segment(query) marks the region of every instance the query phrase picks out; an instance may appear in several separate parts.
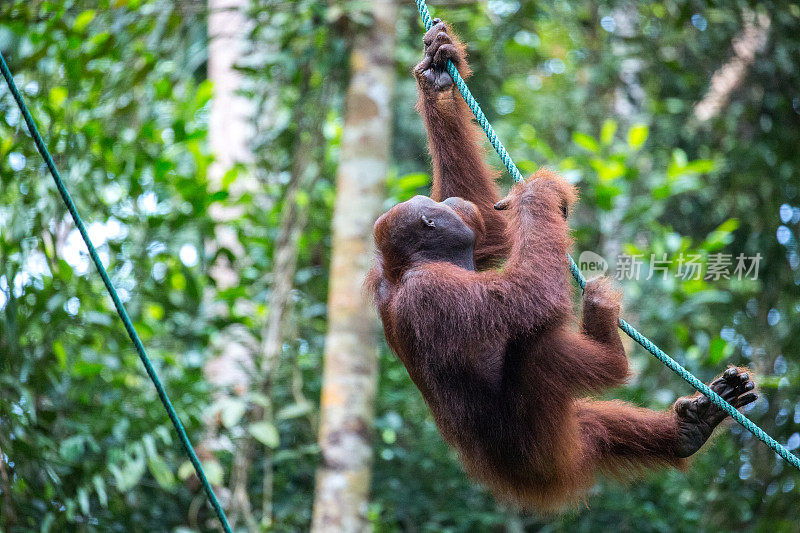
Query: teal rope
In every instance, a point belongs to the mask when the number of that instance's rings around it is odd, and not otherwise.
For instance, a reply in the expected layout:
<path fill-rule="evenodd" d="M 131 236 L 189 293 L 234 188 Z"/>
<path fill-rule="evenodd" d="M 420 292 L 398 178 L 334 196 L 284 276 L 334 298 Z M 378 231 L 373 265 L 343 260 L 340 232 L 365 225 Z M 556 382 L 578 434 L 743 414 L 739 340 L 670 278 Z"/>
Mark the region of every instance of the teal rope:
<path fill-rule="evenodd" d="M 448 60 L 447 69 L 466 102 L 472 111 L 478 123 L 482 127 L 490 142 L 500 157 L 515 182 L 520 182 L 525 179 L 518 169 L 502 143 L 497 136 L 477 101 L 475 99 L 452 61 Z M 419 12 L 426 30 L 430 29 L 434 25 L 424 0 L 415 0 Z"/>
<path fill-rule="evenodd" d="M 99 273 L 129 336 L 147 372 L 155 387 L 161 401 L 200 480 L 208 498 L 224 530 L 228 533 L 232 531 L 225 514 L 205 474 L 201 464 L 178 416 L 158 376 L 147 355 L 144 347 L 122 302 L 107 273 L 89 236 L 82 220 L 28 109 L 19 92 L 4 58 L 0 52 L 0 69 L 17 104 L 20 109 L 37 149 L 43 158 L 54 180 L 55 184 L 87 247 L 92 260 Z"/>
<path fill-rule="evenodd" d="M 800 469 L 800 459 L 789 451 L 692 374 L 624 320 L 620 318 L 619 327 L 630 337 L 719 407 L 790 464 Z M 522 182 L 524 178 L 499 139 L 452 61 L 448 61 L 447 69 L 467 104 L 511 175 L 515 182 Z M 414 0 L 426 30 L 432 28 L 433 24 L 425 0 Z M 586 282 L 572 257 L 568 255 L 570 270 L 581 289 L 585 288 Z"/>

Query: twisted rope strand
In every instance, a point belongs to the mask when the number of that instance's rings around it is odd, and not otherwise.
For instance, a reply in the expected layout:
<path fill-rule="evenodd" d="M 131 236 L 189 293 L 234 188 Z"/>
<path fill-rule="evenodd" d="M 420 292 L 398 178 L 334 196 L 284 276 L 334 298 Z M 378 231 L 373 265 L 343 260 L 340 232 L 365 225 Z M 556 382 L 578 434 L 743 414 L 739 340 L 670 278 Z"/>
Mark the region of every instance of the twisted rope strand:
<path fill-rule="evenodd" d="M 44 160 L 55 182 L 56 187 L 87 247 L 91 258 L 98 271 L 140 359 L 157 392 L 160 399 L 199 478 L 207 496 L 224 530 L 228 533 L 232 531 L 225 514 L 207 478 L 199 460 L 180 420 L 158 376 L 147 355 L 144 347 L 123 304 L 104 267 L 73 201 L 27 107 L 18 90 L 4 58 L 0 52 L 0 70 L 21 112 L 38 151 Z"/>
<path fill-rule="evenodd" d="M 783 459 L 800 470 L 800 459 L 779 443 L 720 396 L 623 319 L 619 319 L 619 327 L 631 338 L 706 397 L 773 450 Z M 524 181 L 523 177 L 495 132 L 452 61 L 448 60 L 447 69 L 461 94 L 515 182 Z M 425 0 L 414 0 L 426 30 L 434 26 Z M 568 254 L 569 267 L 572 275 L 581 289 L 585 288 L 586 281 L 577 266 L 573 258 Z"/>

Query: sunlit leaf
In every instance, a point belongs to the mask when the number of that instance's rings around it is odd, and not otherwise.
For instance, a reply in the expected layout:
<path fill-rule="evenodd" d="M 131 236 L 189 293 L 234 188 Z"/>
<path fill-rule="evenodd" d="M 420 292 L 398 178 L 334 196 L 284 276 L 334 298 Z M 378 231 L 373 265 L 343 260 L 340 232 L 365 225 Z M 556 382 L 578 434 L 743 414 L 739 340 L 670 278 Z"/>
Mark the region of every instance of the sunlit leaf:
<path fill-rule="evenodd" d="M 309 402 L 305 402 L 303 403 L 291 404 L 279 410 L 276 416 L 277 419 L 282 420 L 304 416 L 313 410 L 313 405 Z"/>
<path fill-rule="evenodd" d="M 96 13 L 95 10 L 86 10 L 81 13 L 77 16 L 73 25 L 74 30 L 78 32 L 82 32 L 86 27 L 94 18 Z"/>
<path fill-rule="evenodd" d="M 171 488 L 175 482 L 175 477 L 170 468 L 164 460 L 164 459 L 157 455 L 147 458 L 147 465 L 149 470 L 159 485 L 164 488 Z"/>
<path fill-rule="evenodd" d="M 613 140 L 615 134 L 617 130 L 617 122 L 611 119 L 607 119 L 603 124 L 601 128 L 601 132 L 600 137 L 602 144 L 607 145 L 611 144 Z"/>
<path fill-rule="evenodd" d="M 649 133 L 649 129 L 647 125 L 641 124 L 636 124 L 631 127 L 628 132 L 628 143 L 631 148 L 635 150 L 640 148 L 644 144 L 648 137 Z"/>
<path fill-rule="evenodd" d="M 104 479 L 99 475 L 95 475 L 92 479 L 98 499 L 100 503 L 103 507 L 107 507 L 108 503 L 108 496 L 106 490 L 106 485 Z"/>
<path fill-rule="evenodd" d="M 103 365 L 99 363 L 95 363 L 84 361 L 78 361 L 73 364 L 71 368 L 71 372 L 75 375 L 85 377 L 90 377 L 97 376 L 104 369 Z"/>
<path fill-rule="evenodd" d="M 688 162 L 684 168 L 684 172 L 691 173 L 704 174 L 713 171 L 715 168 L 715 164 L 713 160 L 705 159 L 699 159 Z"/>
<path fill-rule="evenodd" d="M 272 424 L 266 421 L 261 421 L 250 425 L 248 430 L 253 437 L 266 446 L 273 448 L 277 448 L 280 444 L 280 438 L 276 427 Z"/>
<path fill-rule="evenodd" d="M 572 138 L 574 143 L 590 152 L 594 153 L 598 153 L 599 147 L 598 142 L 592 137 L 584 133 L 580 132 L 573 132 Z"/>
<path fill-rule="evenodd" d="M 719 337 L 715 337 L 710 343 L 708 357 L 708 361 L 710 365 L 716 365 L 724 359 L 727 346 L 727 344 L 724 340 Z"/>
<path fill-rule="evenodd" d="M 226 428 L 231 428 L 238 424 L 247 409 L 247 406 L 244 401 L 232 398 L 225 398 L 219 403 L 222 423 Z"/>
<path fill-rule="evenodd" d="M 730 218 L 724 222 L 708 235 L 702 244 L 702 248 L 709 251 L 717 250 L 730 243 L 733 239 L 732 233 L 739 227 L 739 221 L 735 218 Z"/>
<path fill-rule="evenodd" d="M 66 99 L 67 97 L 67 89 L 60 86 L 56 86 L 51 88 L 49 92 L 49 100 L 51 105 L 56 108 L 60 108 Z"/>
<path fill-rule="evenodd" d="M 179 468 L 177 473 L 178 479 L 182 480 L 182 481 L 187 479 L 194 474 L 195 470 L 193 464 L 187 460 L 182 463 Z"/>
<path fill-rule="evenodd" d="M 214 460 L 208 460 L 202 462 L 202 466 L 209 482 L 213 485 L 219 485 L 223 483 L 224 479 L 224 471 L 220 463 Z"/>
<path fill-rule="evenodd" d="M 69 462 L 75 462 L 81 457 L 85 449 L 86 437 L 82 435 L 77 435 L 64 439 L 61 443 L 59 447 L 60 454 L 63 459 Z"/>
<path fill-rule="evenodd" d="M 90 514 L 90 505 L 88 492 L 86 488 L 80 487 L 77 491 L 78 500 L 82 514 Z"/>
<path fill-rule="evenodd" d="M 53 344 L 53 351 L 56 358 L 59 366 L 62 370 L 67 368 L 67 354 L 65 348 L 60 340 L 56 340 Z"/>

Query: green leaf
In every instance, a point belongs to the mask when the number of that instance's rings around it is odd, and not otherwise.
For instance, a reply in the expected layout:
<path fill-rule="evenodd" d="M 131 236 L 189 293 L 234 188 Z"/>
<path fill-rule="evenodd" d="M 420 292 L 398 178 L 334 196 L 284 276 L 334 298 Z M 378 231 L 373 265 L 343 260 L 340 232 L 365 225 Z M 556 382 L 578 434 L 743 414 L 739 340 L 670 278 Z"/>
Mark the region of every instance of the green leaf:
<path fill-rule="evenodd" d="M 280 438 L 276 427 L 268 421 L 262 421 L 252 424 L 248 429 L 251 435 L 264 445 L 274 449 L 280 445 Z"/>
<path fill-rule="evenodd" d="M 258 392 L 250 392 L 248 396 L 249 400 L 250 401 L 265 408 L 269 408 L 271 404 L 270 400 L 267 396 L 262 393 Z"/>
<path fill-rule="evenodd" d="M 647 125 L 641 124 L 636 124 L 631 127 L 628 132 L 628 144 L 633 149 L 639 149 L 645 142 L 649 134 L 649 129 Z"/>
<path fill-rule="evenodd" d="M 90 514 L 90 504 L 89 499 L 88 492 L 85 488 L 81 487 L 77 490 L 78 501 L 81 509 L 82 514 Z"/>
<path fill-rule="evenodd" d="M 97 47 L 105 43 L 111 36 L 110 32 L 101 32 L 92 36 L 89 40 L 89 42 L 93 47 Z"/>
<path fill-rule="evenodd" d="M 94 325 L 105 326 L 110 326 L 113 322 L 113 318 L 108 313 L 95 311 L 87 311 L 84 315 L 84 319 L 89 323 Z"/>
<path fill-rule="evenodd" d="M 590 164 L 597 173 L 600 183 L 607 183 L 615 179 L 624 175 L 625 171 L 625 166 L 618 161 L 612 160 L 605 160 L 597 158 L 593 158 L 590 162 Z"/>
<path fill-rule="evenodd" d="M 601 128 L 601 132 L 600 137 L 602 144 L 606 145 L 610 145 L 612 142 L 615 134 L 617 130 L 617 122 L 611 119 L 607 119 L 603 124 Z"/>
<path fill-rule="evenodd" d="M 730 218 L 724 222 L 708 235 L 702 244 L 702 248 L 710 251 L 719 249 L 732 242 L 733 238 L 732 234 L 739 226 L 739 221 L 735 218 Z"/>
<path fill-rule="evenodd" d="M 403 176 L 398 179 L 396 183 L 396 186 L 403 191 L 408 191 L 415 190 L 421 187 L 428 185 L 430 178 L 427 173 L 412 173 Z"/>
<path fill-rule="evenodd" d="M 593 153 L 597 153 L 599 149 L 599 146 L 596 140 L 592 137 L 588 135 L 581 132 L 574 132 L 572 136 L 573 142 L 579 146 Z"/>
<path fill-rule="evenodd" d="M 534 173 L 538 169 L 539 165 L 533 161 L 525 159 L 518 159 L 516 162 L 517 166 L 521 173 L 529 175 Z"/>
<path fill-rule="evenodd" d="M 309 196 L 307 192 L 303 190 L 298 190 L 295 196 L 295 202 L 298 207 L 304 207 L 308 206 L 310 201 Z"/>
<path fill-rule="evenodd" d="M 286 406 L 278 411 L 276 418 L 280 420 L 295 418 L 306 415 L 308 413 L 312 410 L 313 406 L 310 401 Z"/>
<path fill-rule="evenodd" d="M 86 27 L 94 18 L 96 13 L 95 10 L 86 10 L 77 16 L 73 25 L 73 29 L 78 32 L 82 32 Z"/>
<path fill-rule="evenodd" d="M 653 198 L 660 200 L 668 198 L 672 195 L 672 190 L 668 183 L 657 187 L 652 191 Z"/>
<path fill-rule="evenodd" d="M 611 181 L 615 179 L 624 175 L 625 171 L 624 165 L 616 161 L 609 161 L 604 165 L 599 173 L 599 177 L 601 181 L 606 182 Z"/>
<path fill-rule="evenodd" d="M 103 369 L 103 365 L 99 363 L 92 363 L 84 361 L 78 361 L 72 366 L 71 373 L 74 375 L 84 377 L 92 377 L 96 376 L 101 373 Z"/>
<path fill-rule="evenodd" d="M 173 473 L 162 457 L 156 455 L 148 458 L 147 465 L 149 470 L 159 485 L 163 488 L 167 489 L 172 487 L 176 481 Z"/>
<path fill-rule="evenodd" d="M 87 437 L 83 435 L 74 435 L 76 436 L 69 437 L 61 441 L 59 448 L 59 452 L 62 458 L 71 463 L 76 461 L 83 455 Z"/>
<path fill-rule="evenodd" d="M 54 513 L 48 512 L 40 523 L 40 527 L 39 532 L 46 533 L 50 531 L 55 519 Z"/>
<path fill-rule="evenodd" d="M 56 358 L 59 366 L 62 370 L 66 369 L 67 365 L 67 353 L 60 340 L 56 340 L 53 344 L 53 351 Z"/>
<path fill-rule="evenodd" d="M 224 472 L 221 466 L 218 461 L 214 460 L 202 461 L 202 466 L 208 480 L 212 485 L 219 485 L 223 483 L 224 479 Z"/>
<path fill-rule="evenodd" d="M 239 173 L 239 169 L 235 166 L 229 169 L 224 175 L 222 181 L 222 186 L 223 190 L 227 190 L 230 186 L 232 184 L 236 181 Z"/>
<path fill-rule="evenodd" d="M 56 108 L 60 108 L 66 99 L 68 94 L 66 88 L 57 86 L 50 89 L 49 94 L 49 100 L 51 105 Z"/>
<path fill-rule="evenodd" d="M 151 303 L 146 305 L 143 314 L 152 320 L 157 322 L 163 320 L 165 313 L 164 307 L 157 303 Z"/>
<path fill-rule="evenodd" d="M 229 429 L 237 425 L 246 411 L 246 405 L 243 401 L 231 398 L 225 398 L 219 402 L 221 414 L 221 419 L 224 426 Z"/>
<path fill-rule="evenodd" d="M 157 456 L 158 454 L 155 442 L 155 440 L 152 435 L 146 434 L 142 439 L 142 443 L 146 454 L 150 456 Z"/>
<path fill-rule="evenodd" d="M 397 436 L 395 430 L 388 428 L 383 430 L 381 435 L 383 441 L 387 444 L 395 444 Z"/>
<path fill-rule="evenodd" d="M 117 490 L 121 492 L 125 492 L 136 485 L 145 473 L 146 467 L 143 451 L 140 444 L 134 447 L 134 453 L 126 455 L 119 464 L 110 464 L 107 469 L 114 475 Z"/>
<path fill-rule="evenodd" d="M 185 480 L 189 478 L 195 472 L 193 464 L 187 460 L 182 463 L 178 470 L 177 475 L 180 480 Z"/>
<path fill-rule="evenodd" d="M 209 80 L 205 80 L 198 85 L 195 90 L 194 98 L 195 98 L 197 107 L 201 107 L 207 103 L 211 99 L 213 95 L 213 83 Z"/>
<path fill-rule="evenodd" d="M 519 135 L 522 140 L 529 144 L 535 143 L 538 138 L 537 133 L 535 129 L 532 125 L 525 123 L 519 129 Z"/>
<path fill-rule="evenodd" d="M 684 172 L 689 173 L 704 174 L 713 171 L 715 168 L 715 164 L 713 160 L 705 159 L 699 159 L 688 162 L 684 169 Z"/>
<path fill-rule="evenodd" d="M 601 183 L 596 186 L 596 201 L 599 208 L 606 210 L 611 210 L 614 206 L 616 197 L 621 193 L 621 189 L 613 185 L 606 185 Z"/>
<path fill-rule="evenodd" d="M 717 337 L 711 341 L 709 348 L 708 361 L 709 365 L 716 365 L 722 361 L 727 355 L 727 342 L 719 337 Z"/>
<path fill-rule="evenodd" d="M 717 227 L 715 231 L 729 233 L 735 231 L 739 226 L 739 220 L 736 218 L 730 218 Z"/>
<path fill-rule="evenodd" d="M 672 152 L 672 162 L 678 167 L 682 169 L 686 167 L 688 163 L 688 159 L 687 154 L 683 150 L 679 148 L 675 148 Z"/>
<path fill-rule="evenodd" d="M 107 507 L 108 503 L 108 499 L 105 482 L 100 475 L 95 475 L 93 478 L 93 484 L 99 501 L 103 507 Z"/>

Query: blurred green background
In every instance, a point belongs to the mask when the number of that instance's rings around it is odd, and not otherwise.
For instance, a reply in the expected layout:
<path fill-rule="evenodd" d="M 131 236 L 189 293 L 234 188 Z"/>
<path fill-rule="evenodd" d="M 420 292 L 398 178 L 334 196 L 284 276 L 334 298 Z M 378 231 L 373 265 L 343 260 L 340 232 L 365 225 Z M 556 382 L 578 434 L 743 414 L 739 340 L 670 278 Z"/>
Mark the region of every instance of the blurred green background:
<path fill-rule="evenodd" d="M 335 183 L 353 36 L 371 26 L 369 2 L 252 0 L 248 53 L 237 69 L 245 81 L 242 94 L 257 110 L 251 146 L 257 190 L 234 191 L 243 166 L 233 166 L 219 186 L 210 178 L 208 49 L 207 8 L 205 2 L 154 0 L 10 0 L 0 3 L 0 45 L 165 384 L 224 501 L 235 487 L 230 477 L 242 441 L 256 447 L 245 496 L 263 531 L 296 531 L 310 528 L 318 453 L 317 438 Z M 673 274 L 623 282 L 627 318 L 705 382 L 732 363 L 754 368 L 763 394 L 747 415 L 792 451 L 800 448 L 800 25 L 799 5 L 782 2 L 456 0 L 431 3 L 432 14 L 448 21 L 467 44 L 474 75 L 469 85 L 524 174 L 544 165 L 559 169 L 579 186 L 582 198 L 572 217 L 577 253 L 591 249 L 611 261 L 620 253 L 655 257 L 699 254 L 705 264 L 713 253 L 762 255 L 757 279 L 684 280 Z M 189 531 L 216 527 L 173 431 L 24 127 L 4 84 L 0 100 L 0 531 Z M 400 362 L 382 345 L 373 434 L 374 463 L 367 516 L 374 531 L 797 531 L 800 520 L 800 475 L 747 432 L 733 426 L 704 448 L 687 472 L 663 471 L 629 484 L 600 479 L 582 507 L 559 516 L 510 511 L 465 477 Z M 285 201 L 304 212 L 278 360 L 251 370 L 268 387 L 224 396 L 205 378 L 204 367 L 220 350 L 220 332 L 242 331 L 243 345 L 262 342 Z M 422 30 L 413 2 L 401 2 L 397 12 L 392 150 L 385 207 L 427 190 L 430 172 L 422 123 L 413 109 L 417 91 L 409 69 L 420 59 Z M 636 378 L 612 395 L 660 410 L 691 389 L 643 349 L 627 344 Z M 236 210 L 228 225 L 241 249 L 207 246 L 215 230 L 214 208 Z M 286 196 L 298 153 L 307 155 L 314 179 Z M 236 280 L 223 286 L 210 270 L 219 255 L 236 259 Z M 253 408 L 273 412 L 270 422 L 252 428 Z"/>

